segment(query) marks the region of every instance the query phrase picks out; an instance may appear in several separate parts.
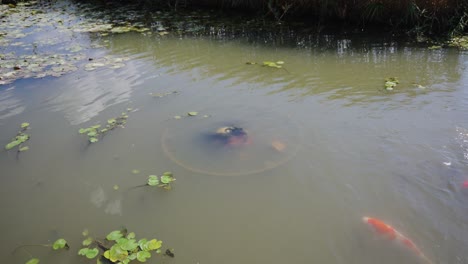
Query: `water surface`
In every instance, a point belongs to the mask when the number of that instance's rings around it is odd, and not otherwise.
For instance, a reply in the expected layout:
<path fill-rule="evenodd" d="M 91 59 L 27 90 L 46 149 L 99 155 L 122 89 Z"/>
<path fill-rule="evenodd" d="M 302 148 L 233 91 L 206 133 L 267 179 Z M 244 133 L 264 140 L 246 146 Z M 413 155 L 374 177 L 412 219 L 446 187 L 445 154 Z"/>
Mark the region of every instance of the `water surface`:
<path fill-rule="evenodd" d="M 434 263 L 468 263 L 468 190 L 462 188 L 463 181 L 468 180 L 468 122 L 466 118 L 468 107 L 468 54 L 452 49 L 431 50 L 388 38 L 358 35 L 290 35 L 241 34 L 233 36 L 215 30 L 206 34 L 142 34 L 137 32 L 103 35 L 75 32 L 62 38 L 84 47 L 76 64 L 78 69 L 59 77 L 25 78 L 0 86 L 0 144 L 7 145 L 22 122 L 31 122 L 29 150 L 18 155 L 15 151 L 0 151 L 1 183 L 0 189 L 3 235 L 0 251 L 7 263 L 23 263 L 30 257 L 25 251 L 12 252 L 17 245 L 51 242 L 60 237 L 67 238 L 71 247 L 70 252 L 52 252 L 42 248 L 28 248 L 29 252 L 45 263 L 84 263 L 76 254 L 82 240 L 81 233 L 86 227 L 95 237 L 104 237 L 109 231 L 125 226 L 141 237 L 156 237 L 164 241 L 164 247 L 175 248 L 175 259 L 165 258 L 164 263 L 377 263 L 421 263 L 414 254 L 374 235 L 362 222 L 362 216 L 372 216 L 385 220 L 410 237 Z M 197 136 L 226 124 L 243 125 L 253 136 L 252 144 L 245 148 L 212 150 L 197 141 Z M 92 145 L 77 131 L 126 112 L 131 108 L 126 128 L 117 128 Z M 127 189 L 146 182 L 147 176 L 172 170 L 177 180 L 171 191 L 149 188 Z M 84 70 L 89 58 L 104 58 L 125 58 L 125 66 L 117 68 L 104 67 L 91 71 Z M 282 69 L 250 65 L 245 62 L 285 61 Z M 162 145 L 166 131 L 170 131 L 172 151 L 178 152 L 176 162 Z M 394 91 L 386 91 L 383 84 L 386 77 L 398 77 L 400 82 Z M 281 153 L 269 145 L 275 139 L 287 145 Z M 80 7 L 73 7 L 62 15 L 80 14 Z M 21 50 L 10 45 L 2 47 L 2 53 Z M 197 116 L 187 117 L 189 111 L 199 112 Z M 149 263 L 161 261 L 160 257 L 154 257 Z"/>

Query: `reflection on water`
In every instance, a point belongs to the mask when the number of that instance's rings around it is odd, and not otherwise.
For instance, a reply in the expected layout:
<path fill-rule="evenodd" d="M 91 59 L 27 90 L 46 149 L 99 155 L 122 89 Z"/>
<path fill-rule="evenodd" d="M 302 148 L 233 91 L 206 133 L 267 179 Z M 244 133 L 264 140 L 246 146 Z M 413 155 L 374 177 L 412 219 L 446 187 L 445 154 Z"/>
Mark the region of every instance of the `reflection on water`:
<path fill-rule="evenodd" d="M 29 256 L 24 252 L 10 253 L 19 244 L 44 243 L 64 236 L 72 246 L 71 251 L 54 254 L 46 250 L 30 250 L 45 263 L 82 263 L 76 256 L 84 227 L 99 238 L 124 225 L 141 236 L 162 239 L 167 248 L 176 248 L 176 258 L 163 261 L 178 263 L 388 263 L 419 263 L 420 259 L 411 252 L 384 239 L 379 239 L 361 222 L 364 215 L 382 219 L 412 239 L 434 263 L 467 263 L 468 229 L 468 192 L 461 184 L 467 179 L 466 116 L 467 109 L 468 56 L 452 49 L 429 50 L 392 39 L 355 35 L 311 35 L 295 29 L 284 28 L 271 34 L 266 30 L 251 31 L 218 24 L 190 34 L 146 35 L 134 32 L 104 36 L 75 32 L 74 39 L 86 47 L 86 56 L 97 60 L 106 56 L 129 59 L 123 69 L 102 68 L 87 72 L 81 64 L 78 70 L 58 78 L 28 79 L 0 87 L 0 145 L 8 143 L 21 122 L 31 122 L 30 150 L 20 154 L 0 151 L 2 225 L 4 229 L 0 252 L 7 263 L 23 263 Z M 243 148 L 214 150 L 204 145 L 198 136 L 226 125 L 241 126 L 252 136 L 252 144 Z M 125 128 L 111 131 L 97 143 L 88 144 L 77 130 L 119 115 L 129 107 L 140 110 L 130 114 Z M 172 171 L 177 179 L 171 191 L 148 187 L 132 188 L 145 184 L 148 175 L 160 175 L 165 171 Z M 397 76 L 400 82 L 393 92 L 384 90 L 384 79 Z M 284 69 L 262 67 L 262 61 L 284 61 Z M 165 135 L 169 138 L 170 156 L 164 148 Z M 157 25 L 174 29 L 161 19 Z M 215 177 L 224 172 L 238 177 Z M 186 115 L 191 111 L 199 112 L 195 118 Z M 136 169 L 142 173 L 131 174 Z"/>

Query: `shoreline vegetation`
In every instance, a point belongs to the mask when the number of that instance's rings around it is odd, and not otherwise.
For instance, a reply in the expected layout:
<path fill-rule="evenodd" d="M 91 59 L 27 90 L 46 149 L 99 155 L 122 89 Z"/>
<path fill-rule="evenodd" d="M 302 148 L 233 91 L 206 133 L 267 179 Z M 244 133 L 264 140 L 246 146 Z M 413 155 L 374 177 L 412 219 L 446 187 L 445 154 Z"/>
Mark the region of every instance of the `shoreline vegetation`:
<path fill-rule="evenodd" d="M 246 13 L 264 17 L 279 24 L 286 22 L 301 20 L 321 28 L 331 25 L 347 25 L 357 29 L 363 30 L 376 27 L 390 33 L 403 33 L 410 36 L 417 37 L 418 42 L 428 39 L 445 39 L 462 36 L 468 34 L 468 1 L 464 0 L 405 0 L 399 1 L 381 0 L 244 0 L 83 0 L 107 5 L 109 9 L 116 5 L 138 4 L 142 10 L 159 10 L 163 9 L 180 10 L 190 10 L 202 8 L 213 8 L 224 11 L 244 14 Z M 0 4 L 15 4 L 23 0 L 0 0 Z"/>
<path fill-rule="evenodd" d="M 85 0 L 89 1 L 96 1 L 107 5 L 118 4 L 137 4 L 146 9 L 156 9 L 191 10 L 201 8 L 212 8 L 235 14 L 251 14 L 269 19 L 273 22 L 279 24 L 287 22 L 303 21 L 320 29 L 332 25 L 344 25 L 360 30 L 373 29 L 377 28 L 393 34 L 397 33 L 417 37 L 418 42 L 428 39 L 446 39 L 466 35 L 468 31 L 468 1 L 464 0 L 404 0 L 400 1 L 382 0 L 245 0 Z"/>
<path fill-rule="evenodd" d="M 272 28 L 287 25 L 296 25 L 300 24 L 313 27 L 315 32 L 319 34 L 324 31 L 349 32 L 376 32 L 409 37 L 417 42 L 428 42 L 436 45 L 433 47 L 444 46 L 456 46 L 463 49 L 468 49 L 468 1 L 464 0 L 405 0 L 399 1 L 379 0 L 244 0 L 71 0 L 75 2 L 84 2 L 102 6 L 106 9 L 111 9 L 128 5 L 137 6 L 143 12 L 149 14 L 154 11 L 189 12 L 204 9 L 213 10 L 228 14 L 234 19 L 239 16 L 250 16 L 261 19 L 270 24 Z M 0 0 L 0 4 L 16 5 L 24 0 Z M 57 2 L 61 0 L 43 0 L 39 2 Z"/>

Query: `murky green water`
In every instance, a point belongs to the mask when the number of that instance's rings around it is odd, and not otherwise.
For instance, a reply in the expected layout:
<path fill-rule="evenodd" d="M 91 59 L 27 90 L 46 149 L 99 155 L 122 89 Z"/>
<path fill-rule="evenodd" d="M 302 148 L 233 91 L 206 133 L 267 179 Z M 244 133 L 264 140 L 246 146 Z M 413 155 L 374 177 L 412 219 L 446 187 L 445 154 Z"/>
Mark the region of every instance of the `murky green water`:
<path fill-rule="evenodd" d="M 39 79 L 22 78 L 0 87 L 0 145 L 4 146 L 13 138 L 22 122 L 30 122 L 29 150 L 18 154 L 13 150 L 0 152 L 1 181 L 0 194 L 2 237 L 0 250 L 4 263 L 22 263 L 30 258 L 25 250 L 12 251 L 19 245 L 51 242 L 60 237 L 66 238 L 72 248 L 66 252 L 53 252 L 45 248 L 26 248 L 43 263 L 86 263 L 76 253 L 81 246 L 81 231 L 86 228 L 96 237 L 104 237 L 109 231 L 125 226 L 140 236 L 164 240 L 164 248 L 175 248 L 176 258 L 153 257 L 148 263 L 361 263 L 422 263 L 412 252 L 376 236 L 361 220 L 363 216 L 372 216 L 386 221 L 411 238 L 434 263 L 468 263 L 468 189 L 463 189 L 463 182 L 468 180 L 468 69 L 468 54 L 454 49 L 433 50 L 387 39 L 365 36 L 253 35 L 245 32 L 234 36 L 214 29 L 210 34 L 145 34 L 137 32 L 104 35 L 69 31 L 64 27 L 49 33 L 65 42 L 56 46 L 42 43 L 34 33 L 16 41 L 38 41 L 41 55 L 79 44 L 80 50 L 71 51 L 76 69 Z M 228 148 L 212 144 L 203 137 L 223 126 L 239 126 L 249 132 L 249 144 Z M 119 115 L 131 107 L 126 128 L 116 128 L 92 145 L 77 131 Z M 128 190 L 134 186 L 144 184 L 149 174 L 159 174 L 171 170 L 177 179 L 171 191 L 147 187 Z M 7 43 L 1 47 L 1 53 L 15 51 L 14 56 L 33 54 L 33 50 Z M 62 17 L 73 14 L 69 21 L 84 19 L 78 6 L 61 12 Z M 282 69 L 270 68 L 245 62 L 285 61 Z M 400 82 L 392 92 L 384 89 L 385 77 L 398 77 Z M 118 67 L 85 66 L 103 60 L 126 64 Z M 197 116 L 187 117 L 189 111 L 199 112 Z M 27 29 L 34 31 L 36 24 Z"/>

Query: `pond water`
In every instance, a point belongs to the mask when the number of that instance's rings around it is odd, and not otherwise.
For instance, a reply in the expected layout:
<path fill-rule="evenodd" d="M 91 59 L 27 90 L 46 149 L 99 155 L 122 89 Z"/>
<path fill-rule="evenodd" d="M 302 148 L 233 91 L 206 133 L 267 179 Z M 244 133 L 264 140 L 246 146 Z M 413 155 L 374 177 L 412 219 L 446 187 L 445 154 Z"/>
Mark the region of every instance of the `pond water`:
<path fill-rule="evenodd" d="M 158 21 L 150 30 L 103 33 L 76 31 L 72 25 L 94 17 L 84 15 L 89 6 L 66 3 L 41 6 L 54 22 L 34 23 L 34 14 L 23 21 L 33 21 L 28 27 L 12 30 L 5 22 L 11 14 L 5 12 L 0 32 L 17 34 L 1 43 L 0 52 L 16 63 L 32 59 L 20 56 L 57 56 L 61 70 L 35 69 L 43 76 L 20 74 L 28 65 L 5 77 L 0 89 L 0 146 L 9 143 L 23 122 L 29 122 L 31 138 L 25 143 L 30 149 L 19 154 L 15 149 L 0 151 L 1 182 L 0 193 L 2 236 L 0 251 L 5 263 L 23 263 L 33 256 L 41 259 L 41 263 L 87 263 L 75 253 L 81 248 L 82 231 L 87 228 L 92 236 L 103 237 L 109 232 L 124 226 L 139 236 L 163 240 L 163 248 L 175 248 L 175 258 L 153 257 L 148 263 L 334 263 L 425 263 L 416 254 L 375 234 L 361 220 L 365 216 L 382 219 L 410 238 L 433 263 L 468 263 L 468 190 L 462 186 L 468 179 L 468 53 L 454 49 L 429 49 L 389 38 L 358 34 L 336 35 L 289 31 L 270 33 L 202 26 L 207 32 L 189 34 L 162 29 L 165 25 Z M 78 133 L 79 129 L 105 123 L 123 112 L 128 113 L 127 123 L 109 132 L 90 145 L 86 136 Z M 210 142 L 210 136 L 224 126 L 242 127 L 248 133 L 248 143 L 234 146 Z M 146 182 L 148 175 L 159 175 L 170 170 L 177 179 L 170 191 L 149 187 L 130 189 Z M 18 245 L 50 243 L 60 237 L 66 238 L 72 249 L 65 252 L 53 252 L 47 248 L 33 247 L 13 252 Z M 387 77 L 397 77 L 400 83 L 391 91 L 384 89 Z M 261 66 L 264 61 L 284 61 L 281 68 Z M 133 13 L 137 22 L 143 15 Z"/>

